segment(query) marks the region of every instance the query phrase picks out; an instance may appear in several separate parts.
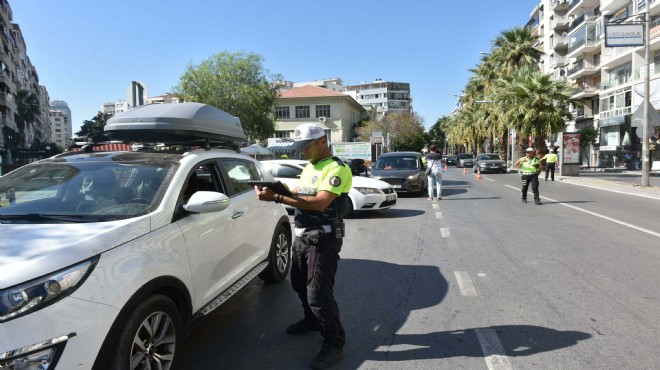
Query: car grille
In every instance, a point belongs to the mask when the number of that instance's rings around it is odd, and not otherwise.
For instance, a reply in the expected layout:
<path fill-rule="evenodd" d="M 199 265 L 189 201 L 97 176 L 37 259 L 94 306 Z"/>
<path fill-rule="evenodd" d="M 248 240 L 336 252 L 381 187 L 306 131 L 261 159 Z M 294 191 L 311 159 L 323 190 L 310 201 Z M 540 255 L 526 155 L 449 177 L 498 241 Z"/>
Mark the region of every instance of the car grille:
<path fill-rule="evenodd" d="M 381 178 L 380 180 L 385 182 L 391 185 L 402 185 L 404 181 L 403 179 L 399 178 Z"/>
<path fill-rule="evenodd" d="M 396 204 L 396 200 L 391 200 L 393 201 L 386 201 L 381 203 L 381 207 L 385 207 L 392 206 Z"/>
<path fill-rule="evenodd" d="M 391 194 L 395 192 L 393 188 L 385 188 L 387 189 L 382 189 L 383 193 L 387 194 Z"/>

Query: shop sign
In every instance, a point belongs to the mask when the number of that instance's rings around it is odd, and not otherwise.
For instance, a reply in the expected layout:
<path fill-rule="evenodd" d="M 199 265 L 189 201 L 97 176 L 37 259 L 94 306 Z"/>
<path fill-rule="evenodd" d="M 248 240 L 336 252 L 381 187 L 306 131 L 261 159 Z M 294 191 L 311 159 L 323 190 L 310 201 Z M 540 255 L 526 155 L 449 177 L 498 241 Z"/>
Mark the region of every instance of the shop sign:
<path fill-rule="evenodd" d="M 599 149 L 601 151 L 616 151 L 616 147 L 617 148 L 614 144 L 614 146 L 600 146 Z"/>

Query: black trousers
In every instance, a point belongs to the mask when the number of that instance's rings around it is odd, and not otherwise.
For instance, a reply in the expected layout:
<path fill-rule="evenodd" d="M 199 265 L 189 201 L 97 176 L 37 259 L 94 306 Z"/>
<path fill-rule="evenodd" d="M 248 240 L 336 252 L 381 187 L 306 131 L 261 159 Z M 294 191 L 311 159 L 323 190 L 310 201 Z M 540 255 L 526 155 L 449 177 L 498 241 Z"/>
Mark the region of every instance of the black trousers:
<path fill-rule="evenodd" d="M 532 191 L 534 195 L 534 200 L 540 200 L 539 191 L 539 173 L 535 174 L 522 174 L 522 199 L 526 199 L 527 197 L 528 188 L 531 182 L 532 187 Z"/>
<path fill-rule="evenodd" d="M 321 327 L 321 333 L 325 341 L 343 348 L 345 341 L 345 332 L 340 320 L 339 309 L 334 297 L 335 276 L 339 259 L 339 253 L 341 249 L 343 240 L 328 237 L 320 241 L 318 245 L 307 245 L 297 236 L 292 245 L 293 261 L 291 272 L 291 280 L 293 288 L 300 298 L 306 319 L 318 323 Z"/>
<path fill-rule="evenodd" d="M 551 174 L 551 178 L 554 182 L 554 179 L 555 169 L 556 163 L 548 163 L 546 164 L 545 175 L 545 180 L 549 179 L 548 178 L 549 173 Z"/>

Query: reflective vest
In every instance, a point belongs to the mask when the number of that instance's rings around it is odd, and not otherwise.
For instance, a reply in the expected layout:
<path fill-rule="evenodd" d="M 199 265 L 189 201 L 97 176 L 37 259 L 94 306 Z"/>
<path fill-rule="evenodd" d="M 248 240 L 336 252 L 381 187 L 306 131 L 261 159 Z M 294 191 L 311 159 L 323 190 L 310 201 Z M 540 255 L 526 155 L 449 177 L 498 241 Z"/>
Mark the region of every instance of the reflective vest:
<path fill-rule="evenodd" d="M 549 153 L 545 155 L 544 156 L 542 159 L 545 159 L 547 163 L 556 163 L 558 158 L 558 156 L 554 153 Z"/>
<path fill-rule="evenodd" d="M 524 174 L 533 174 L 537 173 L 538 169 L 535 165 L 540 163 L 540 160 L 536 157 L 535 156 L 531 158 L 525 157 L 521 163 L 521 168 Z"/>

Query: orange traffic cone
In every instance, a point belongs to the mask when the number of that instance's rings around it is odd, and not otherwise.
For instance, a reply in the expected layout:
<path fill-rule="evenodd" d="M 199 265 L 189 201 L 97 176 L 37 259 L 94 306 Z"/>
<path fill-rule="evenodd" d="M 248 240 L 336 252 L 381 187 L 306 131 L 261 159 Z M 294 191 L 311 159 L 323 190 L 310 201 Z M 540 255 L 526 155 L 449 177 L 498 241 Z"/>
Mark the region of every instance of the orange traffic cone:
<path fill-rule="evenodd" d="M 480 175 L 480 170 L 477 171 L 476 179 L 481 180 L 482 178 L 481 173 Z"/>
<path fill-rule="evenodd" d="M 467 170 L 465 166 L 464 169 L 463 174 L 467 174 Z"/>

